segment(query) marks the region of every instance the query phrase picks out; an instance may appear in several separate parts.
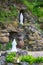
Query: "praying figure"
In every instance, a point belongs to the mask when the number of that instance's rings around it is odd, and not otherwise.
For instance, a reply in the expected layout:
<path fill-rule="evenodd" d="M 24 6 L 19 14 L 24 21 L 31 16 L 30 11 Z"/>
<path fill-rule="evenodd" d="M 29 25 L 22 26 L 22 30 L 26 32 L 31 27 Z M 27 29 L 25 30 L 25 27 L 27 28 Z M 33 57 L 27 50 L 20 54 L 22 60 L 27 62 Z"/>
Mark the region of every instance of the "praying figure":
<path fill-rule="evenodd" d="M 24 22 L 24 15 L 23 10 L 21 10 L 19 16 L 19 21 L 22 26 Z"/>

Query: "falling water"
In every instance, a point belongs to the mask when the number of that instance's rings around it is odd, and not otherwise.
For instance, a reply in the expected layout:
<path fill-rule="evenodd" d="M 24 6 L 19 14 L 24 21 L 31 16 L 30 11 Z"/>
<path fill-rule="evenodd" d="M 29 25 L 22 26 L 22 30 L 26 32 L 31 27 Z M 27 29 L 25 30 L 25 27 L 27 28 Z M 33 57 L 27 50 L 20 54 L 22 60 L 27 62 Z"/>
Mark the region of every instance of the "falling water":
<path fill-rule="evenodd" d="M 21 12 L 20 17 L 20 24 L 24 25 L 23 24 L 23 14 Z"/>
<path fill-rule="evenodd" d="M 17 48 L 16 47 L 17 43 L 15 39 L 14 39 L 12 43 L 12 47 L 11 51 L 13 52 L 17 52 Z"/>

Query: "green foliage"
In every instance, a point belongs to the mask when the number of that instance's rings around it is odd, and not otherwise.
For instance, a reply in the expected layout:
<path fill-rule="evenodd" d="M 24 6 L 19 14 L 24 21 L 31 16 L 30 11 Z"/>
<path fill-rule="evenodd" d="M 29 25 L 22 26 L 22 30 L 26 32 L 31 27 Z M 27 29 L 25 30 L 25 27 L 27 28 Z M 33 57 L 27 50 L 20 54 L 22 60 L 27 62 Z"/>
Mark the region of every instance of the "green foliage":
<path fill-rule="evenodd" d="M 12 42 L 11 41 L 7 43 L 6 48 L 8 51 L 12 46 Z"/>
<path fill-rule="evenodd" d="M 20 56 L 20 60 L 23 62 L 27 62 L 31 64 L 34 63 L 43 63 L 43 57 L 34 57 L 30 55 L 25 55 L 27 56 Z"/>
<path fill-rule="evenodd" d="M 2 21 L 6 22 L 4 21 L 10 21 L 14 20 L 17 15 L 18 12 L 17 11 L 16 7 L 12 5 L 10 5 L 9 8 L 9 10 L 7 11 L 2 8 L 0 10 L 0 22 L 4 22 Z"/>
<path fill-rule="evenodd" d="M 2 44 L 0 44 L 0 51 L 2 48 Z"/>
<path fill-rule="evenodd" d="M 36 58 L 35 59 L 35 63 L 43 63 L 43 57 L 38 57 Z"/>
<path fill-rule="evenodd" d="M 17 15 L 17 11 L 16 7 L 12 5 L 12 7 L 10 4 L 9 8 L 11 11 L 11 16 L 12 16 L 16 17 Z"/>
<path fill-rule="evenodd" d="M 38 6 L 43 6 L 43 2 L 38 2 Z"/>
<path fill-rule="evenodd" d="M 16 53 L 14 52 L 10 52 L 12 53 L 7 54 L 6 58 L 6 62 L 13 62 L 15 57 L 16 57 Z"/>
<path fill-rule="evenodd" d="M 42 5 L 43 5 L 43 2 L 30 2 L 27 0 L 22 0 L 22 3 L 28 8 L 26 9 L 31 11 L 33 15 L 37 16 L 37 20 L 38 18 L 40 20 L 41 17 L 41 20 L 40 22 L 43 22 L 42 18 L 43 20 L 43 7 L 39 7 Z M 38 22 L 39 21 L 35 22 L 38 24 L 36 26 L 38 30 L 42 33 L 43 32 L 40 28 Z"/>
<path fill-rule="evenodd" d="M 36 29 L 39 30 L 43 35 L 43 30 L 41 29 L 40 28 L 39 24 L 37 23 L 35 23 Z"/>
<path fill-rule="evenodd" d="M 43 8 L 41 7 L 36 7 L 33 9 L 33 13 L 39 17 L 42 17 L 43 15 Z"/>
<path fill-rule="evenodd" d="M 39 7 L 42 6 L 43 6 L 43 2 L 37 2 L 36 0 L 32 0 L 35 2 L 30 2 L 27 0 L 16 0 L 17 3 L 18 2 L 24 4 L 27 8 L 27 10 L 29 10 L 35 15 L 39 17 L 43 17 L 43 7 Z M 18 13 L 17 8 L 13 5 L 9 5 L 8 8 L 9 8 L 6 12 L 5 8 L 4 10 L 2 5 L 0 8 L 0 19 L 1 23 L 3 21 L 11 21 L 15 19 L 17 17 Z M 9 2 L 10 2 L 10 1 L 9 0 Z M 12 2 L 13 2 L 13 1 L 12 0 Z M 14 1 L 14 2 L 15 2 L 15 1 Z"/>
<path fill-rule="evenodd" d="M 23 56 L 19 56 L 19 60 L 22 62 L 27 62 L 31 64 L 34 63 L 43 63 L 43 57 L 34 57 L 31 55 L 25 55 Z M 16 57 L 16 53 L 14 52 L 10 52 L 12 53 L 8 53 L 6 57 L 6 61 L 9 62 L 13 62 Z"/>
<path fill-rule="evenodd" d="M 38 16 L 39 17 L 43 16 L 43 6 L 42 8 L 39 6 L 43 4 L 43 2 L 35 2 L 37 1 L 33 2 L 29 2 L 28 0 L 21 0 L 23 1 L 19 0 L 19 2 L 24 4 L 27 8 L 27 10 L 30 10 L 33 14 Z"/>
<path fill-rule="evenodd" d="M 22 0 L 22 3 L 28 8 L 26 9 L 33 10 L 34 5 L 33 4 L 33 3 L 27 1 L 29 0 Z"/>
<path fill-rule="evenodd" d="M 29 55 L 25 56 L 21 56 L 21 61 L 23 62 L 34 63 L 34 57 Z"/>

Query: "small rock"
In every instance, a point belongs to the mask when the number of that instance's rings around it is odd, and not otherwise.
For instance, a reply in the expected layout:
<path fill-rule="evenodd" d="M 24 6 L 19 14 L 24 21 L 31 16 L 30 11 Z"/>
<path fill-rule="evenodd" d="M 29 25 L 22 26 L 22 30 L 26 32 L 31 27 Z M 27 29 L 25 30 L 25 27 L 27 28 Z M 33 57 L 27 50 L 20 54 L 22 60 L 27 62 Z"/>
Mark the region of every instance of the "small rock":
<path fill-rule="evenodd" d="M 5 58 L 6 57 L 2 56 L 0 58 L 0 63 L 1 65 L 5 65 Z"/>
<path fill-rule="evenodd" d="M 4 42 L 2 43 L 6 42 L 9 42 L 9 37 L 5 36 L 4 37 L 0 37 L 0 42 Z"/>
<path fill-rule="evenodd" d="M 25 62 L 21 62 L 20 65 L 29 65 L 29 63 Z"/>
<path fill-rule="evenodd" d="M 22 40 L 20 40 L 18 44 L 19 47 L 22 48 L 24 47 L 24 41 Z"/>
<path fill-rule="evenodd" d="M 0 37 L 5 36 L 9 36 L 9 33 L 4 33 L 6 32 L 2 33 L 1 31 L 0 36 Z"/>
<path fill-rule="evenodd" d="M 36 41 L 29 41 L 29 44 L 35 44 Z"/>
<path fill-rule="evenodd" d="M 7 65 L 15 65 L 12 63 L 7 63 Z"/>

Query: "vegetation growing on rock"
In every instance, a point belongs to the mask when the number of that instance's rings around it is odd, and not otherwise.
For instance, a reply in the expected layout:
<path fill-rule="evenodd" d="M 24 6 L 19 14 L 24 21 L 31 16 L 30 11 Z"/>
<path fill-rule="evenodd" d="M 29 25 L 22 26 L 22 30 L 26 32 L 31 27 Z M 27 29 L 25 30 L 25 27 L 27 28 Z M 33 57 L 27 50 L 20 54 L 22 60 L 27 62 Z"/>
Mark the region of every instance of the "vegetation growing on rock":
<path fill-rule="evenodd" d="M 26 55 L 28 56 L 21 56 L 21 61 L 23 62 L 34 63 L 41 63 L 42 62 L 43 64 L 43 57 L 36 57 L 36 58 L 30 55 Z"/>
<path fill-rule="evenodd" d="M 0 5 L 1 6 L 0 9 L 0 21 L 8 21 L 15 20 L 13 19 L 17 17 L 17 13 L 18 13 L 16 5 L 13 5 L 16 3 L 14 2 L 19 3 L 17 5 L 21 4 L 21 3 L 27 7 L 27 10 L 29 10 L 35 15 L 39 17 L 43 17 L 43 2 L 35 2 L 37 1 L 32 2 L 32 3 L 27 0 L 17 0 L 19 1 L 15 0 L 17 1 L 13 0 L 15 1 L 12 0 L 11 3 L 9 0 L 9 4 L 8 1 L 4 2 L 3 0 L 2 4 L 4 5 Z M 8 4 L 6 4 L 7 2 Z M 12 2 L 13 2 L 13 3 L 12 4 Z M 8 7 L 8 5 L 9 5 L 9 6 Z M 2 13 L 3 13 L 3 14 L 2 15 Z"/>
<path fill-rule="evenodd" d="M 19 58 L 20 63 L 21 62 L 27 62 L 31 64 L 34 63 L 43 63 L 43 57 L 34 57 L 30 55 L 19 56 L 17 57 L 15 52 L 11 53 L 9 53 L 6 57 L 6 61 L 9 62 L 15 62 L 16 64 L 17 61 L 18 59 L 15 58 Z M 15 61 L 16 59 L 16 62 Z"/>
<path fill-rule="evenodd" d="M 12 53 L 7 54 L 6 59 L 7 62 L 14 62 L 15 56 L 16 58 L 16 53 L 14 52 L 10 52 Z"/>

